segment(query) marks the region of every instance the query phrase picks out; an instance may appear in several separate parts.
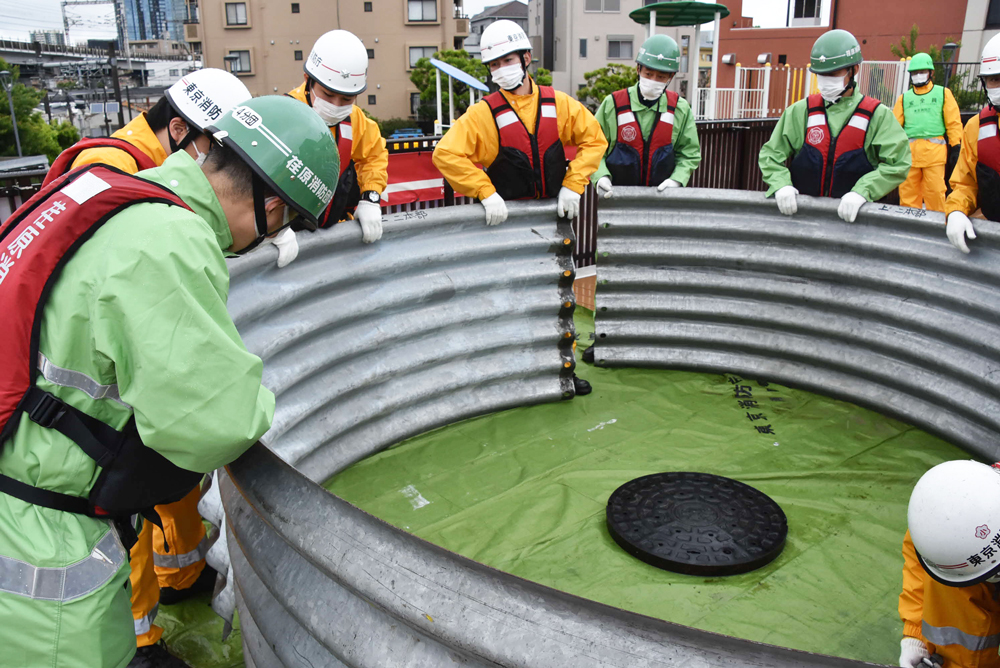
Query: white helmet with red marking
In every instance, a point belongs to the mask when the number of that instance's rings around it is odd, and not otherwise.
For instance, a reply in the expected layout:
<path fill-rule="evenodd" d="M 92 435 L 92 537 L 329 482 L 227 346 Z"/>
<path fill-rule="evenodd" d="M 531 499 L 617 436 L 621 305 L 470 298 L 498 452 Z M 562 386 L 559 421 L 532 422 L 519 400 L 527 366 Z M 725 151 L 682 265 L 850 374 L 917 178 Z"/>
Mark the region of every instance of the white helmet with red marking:
<path fill-rule="evenodd" d="M 359 94 L 367 88 L 367 72 L 369 61 L 367 50 L 361 40 L 351 32 L 343 30 L 334 30 L 324 34 L 316 41 L 304 66 L 305 72 L 324 87 L 329 90 L 343 95 L 352 96 Z"/>
<path fill-rule="evenodd" d="M 950 586 L 967 586 L 985 581 L 1000 573 L 1000 469 L 970 460 L 957 460 L 939 464 L 928 471 L 920 478 L 911 495 L 908 508 L 908 522 L 910 534 L 922 566 L 937 581 Z"/>
<path fill-rule="evenodd" d="M 532 47 L 529 38 L 518 24 L 509 20 L 498 20 L 486 27 L 480 36 L 481 62 L 487 63 L 510 53 L 520 51 L 530 51 Z"/>
<path fill-rule="evenodd" d="M 979 77 L 1000 74 L 1000 33 L 991 38 L 987 43 L 983 49 Z"/>

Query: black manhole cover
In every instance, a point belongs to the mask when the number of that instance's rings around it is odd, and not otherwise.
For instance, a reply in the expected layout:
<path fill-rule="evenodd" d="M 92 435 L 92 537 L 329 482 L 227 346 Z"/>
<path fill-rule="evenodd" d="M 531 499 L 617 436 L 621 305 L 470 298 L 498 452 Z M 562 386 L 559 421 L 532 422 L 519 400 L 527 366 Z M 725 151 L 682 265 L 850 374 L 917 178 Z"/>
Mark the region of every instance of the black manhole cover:
<path fill-rule="evenodd" d="M 657 567 L 686 574 L 707 576 L 740 574 L 761 567 L 775 559 L 782 551 L 787 534 L 787 519 L 780 506 L 763 493 L 741 482 L 710 474 L 691 472 L 667 472 L 637 478 L 619 487 L 610 497 L 607 506 L 607 523 L 610 534 L 619 545 L 632 555 Z"/>

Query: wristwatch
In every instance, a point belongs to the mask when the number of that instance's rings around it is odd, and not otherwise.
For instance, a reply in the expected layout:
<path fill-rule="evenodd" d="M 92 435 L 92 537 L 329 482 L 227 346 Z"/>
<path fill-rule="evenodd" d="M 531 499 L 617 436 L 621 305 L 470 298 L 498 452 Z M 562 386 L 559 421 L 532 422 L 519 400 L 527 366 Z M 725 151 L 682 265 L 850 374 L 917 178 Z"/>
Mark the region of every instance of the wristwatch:
<path fill-rule="evenodd" d="M 368 190 L 361 194 L 361 199 L 370 202 L 374 204 L 380 204 L 380 194 L 376 191 L 372 190 Z"/>

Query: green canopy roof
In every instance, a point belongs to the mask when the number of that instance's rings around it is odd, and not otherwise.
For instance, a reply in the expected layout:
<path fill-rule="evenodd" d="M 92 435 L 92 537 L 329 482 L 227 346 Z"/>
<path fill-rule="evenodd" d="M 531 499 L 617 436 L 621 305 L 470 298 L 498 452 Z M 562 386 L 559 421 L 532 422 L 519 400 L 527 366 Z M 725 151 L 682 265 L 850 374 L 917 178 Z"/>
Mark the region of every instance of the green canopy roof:
<path fill-rule="evenodd" d="M 648 25 L 651 11 L 656 11 L 656 25 L 664 27 L 689 26 L 698 25 L 713 21 L 716 12 L 720 13 L 723 19 L 731 13 L 725 5 L 684 0 L 675 1 L 661 2 L 644 6 L 629 13 L 629 17 L 634 21 L 643 25 Z"/>

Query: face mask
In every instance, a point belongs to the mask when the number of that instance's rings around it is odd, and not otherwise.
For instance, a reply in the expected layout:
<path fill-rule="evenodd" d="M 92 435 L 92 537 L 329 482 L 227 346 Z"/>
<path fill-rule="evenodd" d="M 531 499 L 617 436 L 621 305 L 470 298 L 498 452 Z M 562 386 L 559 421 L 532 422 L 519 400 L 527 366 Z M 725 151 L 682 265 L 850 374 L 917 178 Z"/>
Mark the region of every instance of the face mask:
<path fill-rule="evenodd" d="M 930 80 L 930 75 L 926 73 L 919 74 L 911 75 L 911 80 L 914 86 L 922 86 L 926 84 Z"/>
<path fill-rule="evenodd" d="M 989 89 L 988 87 L 987 93 L 990 103 L 995 107 L 1000 106 L 1000 88 L 995 88 Z"/>
<path fill-rule="evenodd" d="M 665 82 L 658 82 L 648 78 L 640 77 L 638 86 L 638 90 L 644 99 L 651 101 L 658 99 L 663 93 L 667 85 Z"/>
<path fill-rule="evenodd" d="M 317 97 L 313 97 L 312 104 L 313 108 L 328 126 L 334 126 L 350 116 L 354 103 L 341 106 L 332 104 Z"/>
<path fill-rule="evenodd" d="M 524 78 L 524 72 L 520 64 L 510 64 L 512 65 L 503 66 L 492 72 L 492 79 L 502 90 L 513 90 L 520 86 Z"/>
<path fill-rule="evenodd" d="M 841 97 L 846 87 L 844 77 L 817 75 L 817 82 L 820 93 L 824 100 L 829 103 L 834 103 Z"/>
<path fill-rule="evenodd" d="M 201 152 L 196 143 L 192 142 L 191 146 L 192 145 L 196 153 L 195 161 L 198 166 L 202 166 L 207 158 L 207 153 Z"/>

